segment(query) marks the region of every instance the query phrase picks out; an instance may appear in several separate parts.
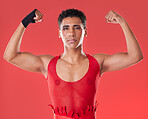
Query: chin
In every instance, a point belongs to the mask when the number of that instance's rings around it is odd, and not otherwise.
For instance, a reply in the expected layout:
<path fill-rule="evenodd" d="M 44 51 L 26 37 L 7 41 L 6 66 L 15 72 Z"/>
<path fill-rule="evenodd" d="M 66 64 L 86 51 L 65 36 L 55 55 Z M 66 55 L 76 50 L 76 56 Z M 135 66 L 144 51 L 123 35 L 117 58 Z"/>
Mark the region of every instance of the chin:
<path fill-rule="evenodd" d="M 79 46 L 75 44 L 76 45 L 71 44 L 73 45 L 68 44 L 64 45 L 68 48 L 69 48 L 75 49 Z"/>

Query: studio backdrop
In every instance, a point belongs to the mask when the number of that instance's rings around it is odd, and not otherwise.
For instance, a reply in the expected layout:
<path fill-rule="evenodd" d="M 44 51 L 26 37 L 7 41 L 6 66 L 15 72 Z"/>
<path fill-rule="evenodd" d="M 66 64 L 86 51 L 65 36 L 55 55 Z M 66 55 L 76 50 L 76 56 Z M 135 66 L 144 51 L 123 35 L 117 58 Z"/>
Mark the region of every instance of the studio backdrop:
<path fill-rule="evenodd" d="M 23 18 L 34 9 L 37 8 L 43 15 L 43 22 L 29 25 L 25 31 L 22 40 L 20 51 L 23 52 L 29 52 L 36 55 L 42 55 L 47 54 L 55 56 L 64 52 L 62 40 L 59 39 L 58 30 L 58 17 L 62 10 L 65 10 L 71 8 L 79 9 L 85 13 L 87 20 L 86 24 L 88 31 L 88 35 L 84 38 L 83 45 L 83 51 L 91 55 L 98 53 L 113 54 L 120 52 L 127 52 L 127 47 L 125 37 L 121 27 L 119 24 L 111 24 L 106 22 L 105 15 L 111 10 L 113 10 L 123 17 L 125 18 L 136 37 L 138 41 L 144 56 L 143 60 L 134 65 L 121 70 L 108 72 L 104 73 L 101 78 L 97 92 L 97 99 L 99 103 L 96 111 L 97 119 L 147 119 L 148 117 L 147 112 L 148 108 L 148 79 L 147 73 L 148 59 L 148 46 L 147 48 L 148 41 L 147 28 L 148 24 L 147 20 L 148 18 L 147 13 L 148 9 L 146 0 L 75 0 L 41 0 L 43 1 L 27 0 L 23 1 L 17 0 L 4 0 L 6 1 L 1 1 L 0 8 L 0 57 L 0 119 L 53 119 L 53 114 L 52 109 L 47 105 L 51 102 L 47 82 L 42 74 L 26 71 L 4 60 L 3 55 L 6 47 L 11 37 Z"/>

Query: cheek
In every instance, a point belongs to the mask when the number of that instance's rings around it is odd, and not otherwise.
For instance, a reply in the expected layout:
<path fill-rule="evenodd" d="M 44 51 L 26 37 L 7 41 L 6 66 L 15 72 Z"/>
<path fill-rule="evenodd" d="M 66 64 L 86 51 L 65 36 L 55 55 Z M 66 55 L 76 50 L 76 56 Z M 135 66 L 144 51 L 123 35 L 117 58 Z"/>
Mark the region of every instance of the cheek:
<path fill-rule="evenodd" d="M 65 32 L 61 32 L 61 36 L 64 37 L 66 37 L 66 33 Z"/>
<path fill-rule="evenodd" d="M 78 32 L 77 36 L 78 35 L 80 38 L 83 34 L 83 33 L 82 31 Z"/>

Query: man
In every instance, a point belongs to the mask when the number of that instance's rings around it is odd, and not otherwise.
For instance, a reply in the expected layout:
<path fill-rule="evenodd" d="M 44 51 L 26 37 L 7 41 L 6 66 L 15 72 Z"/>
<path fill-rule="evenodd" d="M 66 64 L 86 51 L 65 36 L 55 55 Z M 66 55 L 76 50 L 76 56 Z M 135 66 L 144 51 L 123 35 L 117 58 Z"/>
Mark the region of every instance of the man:
<path fill-rule="evenodd" d="M 87 36 L 86 17 L 83 12 L 76 9 L 68 9 L 64 11 L 60 14 L 58 19 L 59 29 L 59 38 L 63 38 L 62 39 L 64 46 L 64 50 L 63 54 L 57 56 L 45 55 L 40 55 L 36 56 L 31 53 L 27 52 L 19 52 L 22 37 L 25 30 L 30 23 L 35 23 L 44 21 L 42 20 L 43 14 L 39 10 L 35 9 L 23 19 L 11 38 L 6 48 L 4 55 L 4 59 L 13 64 L 27 71 L 36 72 L 40 73 L 44 75 L 48 82 L 50 97 L 51 95 L 52 104 L 48 104 L 50 105 L 54 111 L 54 118 L 57 119 L 95 119 L 95 113 L 97 105 L 97 101 L 95 101 L 96 92 L 98 84 L 98 80 L 104 72 L 111 71 L 119 70 L 127 67 L 139 62 L 143 57 L 140 47 L 137 41 L 128 24 L 124 18 L 112 10 L 108 12 L 108 13 L 105 17 L 108 23 L 120 24 L 126 38 L 127 48 L 128 52 L 120 52 L 112 55 L 104 54 L 97 54 L 91 55 L 84 53 L 82 47 L 83 43 L 83 39 Z"/>

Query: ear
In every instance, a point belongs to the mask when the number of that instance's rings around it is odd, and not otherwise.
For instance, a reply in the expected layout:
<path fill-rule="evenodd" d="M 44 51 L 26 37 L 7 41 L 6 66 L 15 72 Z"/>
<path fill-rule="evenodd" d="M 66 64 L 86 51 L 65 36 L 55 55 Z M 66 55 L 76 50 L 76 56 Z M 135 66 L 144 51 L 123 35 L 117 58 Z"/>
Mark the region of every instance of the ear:
<path fill-rule="evenodd" d="M 60 29 L 58 29 L 59 33 L 59 38 L 61 38 L 60 31 Z"/>
<path fill-rule="evenodd" d="M 88 37 L 87 36 L 87 27 L 84 28 L 85 32 L 84 36 Z"/>

